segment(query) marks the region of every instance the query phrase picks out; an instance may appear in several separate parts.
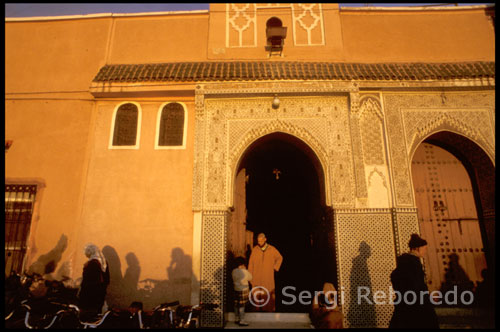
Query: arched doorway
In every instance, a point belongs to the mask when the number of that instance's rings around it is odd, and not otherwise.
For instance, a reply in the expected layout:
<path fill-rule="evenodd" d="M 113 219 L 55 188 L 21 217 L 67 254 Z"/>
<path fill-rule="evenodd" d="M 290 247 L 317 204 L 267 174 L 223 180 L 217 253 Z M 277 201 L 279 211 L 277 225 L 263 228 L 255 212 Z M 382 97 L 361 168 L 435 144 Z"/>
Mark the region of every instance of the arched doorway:
<path fill-rule="evenodd" d="M 456 284 L 459 290 L 473 290 L 475 284 L 483 279 L 482 271 L 487 268 L 493 269 L 490 263 L 494 254 L 491 250 L 494 245 L 494 233 L 489 235 L 487 229 L 491 227 L 488 214 L 494 214 L 494 206 L 490 206 L 490 195 L 494 196 L 494 166 L 481 148 L 463 136 L 448 132 L 439 132 L 429 137 L 416 148 L 412 161 L 412 176 L 418 212 L 420 232 L 429 244 L 425 260 L 425 265 L 429 290 L 451 291 Z M 485 214 L 485 208 L 492 212 Z"/>
<path fill-rule="evenodd" d="M 325 206 L 324 175 L 320 161 L 308 145 L 294 136 L 283 133 L 273 133 L 257 140 L 246 150 L 241 159 L 236 172 L 234 203 L 235 208 L 229 231 L 229 245 L 230 255 L 245 255 L 248 260 L 250 250 L 256 243 L 256 236 L 261 232 L 265 233 L 269 243 L 276 247 L 284 258 L 280 271 L 275 274 L 276 286 L 276 312 L 307 312 L 311 306 L 299 303 L 298 298 L 300 292 L 319 290 L 323 281 L 328 281 L 336 284 L 333 232 L 329 226 L 328 210 Z M 298 300 L 294 302 L 291 294 Z M 288 287 L 284 294 L 283 287 Z"/>

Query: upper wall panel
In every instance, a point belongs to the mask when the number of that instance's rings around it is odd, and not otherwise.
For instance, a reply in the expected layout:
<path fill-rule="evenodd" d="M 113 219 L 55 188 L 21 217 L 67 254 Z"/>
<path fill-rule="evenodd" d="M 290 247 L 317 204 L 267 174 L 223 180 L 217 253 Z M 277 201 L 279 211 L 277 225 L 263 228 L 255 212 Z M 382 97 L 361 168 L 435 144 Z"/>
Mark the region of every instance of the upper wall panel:
<path fill-rule="evenodd" d="M 110 19 L 92 19 L 45 21 L 10 22 L 5 24 L 5 85 L 7 93 L 20 92 L 67 91 L 69 86 L 72 91 L 83 91 L 88 90 L 89 85 L 99 68 L 105 64 L 106 47 L 110 29 Z"/>
<path fill-rule="evenodd" d="M 495 37 L 493 24 L 483 9 L 476 10 L 458 10 L 396 11 L 392 12 L 384 11 L 342 11 L 341 18 L 345 56 L 346 60 L 354 62 L 448 62 L 471 61 L 495 61 Z"/>
<path fill-rule="evenodd" d="M 190 14 L 188 15 L 173 15 L 142 17 L 126 17 L 116 18 L 110 52 L 109 63 L 117 64 L 126 63 L 152 63 L 186 61 L 201 61 L 206 60 L 206 56 L 208 33 L 208 14 L 195 15 Z"/>

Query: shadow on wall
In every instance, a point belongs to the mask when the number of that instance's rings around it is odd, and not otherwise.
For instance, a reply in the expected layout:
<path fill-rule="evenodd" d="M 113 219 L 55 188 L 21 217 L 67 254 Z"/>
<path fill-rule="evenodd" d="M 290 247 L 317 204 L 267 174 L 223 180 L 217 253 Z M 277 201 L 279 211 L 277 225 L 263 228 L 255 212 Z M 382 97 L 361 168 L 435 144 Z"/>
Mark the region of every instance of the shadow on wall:
<path fill-rule="evenodd" d="M 37 260 L 28 268 L 27 273 L 31 274 L 35 273 L 41 275 L 46 279 L 53 280 L 60 280 L 69 278 L 71 271 L 70 261 L 63 262 L 55 274 L 54 273 L 56 270 L 57 266 L 61 260 L 63 254 L 67 247 L 68 243 L 68 239 L 66 235 L 62 234 L 54 248 L 45 254 L 39 256 Z"/>
<path fill-rule="evenodd" d="M 371 281 L 367 260 L 371 255 L 371 247 L 364 241 L 362 241 L 359 248 L 359 255 L 354 258 L 350 276 L 350 293 L 349 310 L 347 313 L 347 319 L 349 323 L 349 327 L 376 327 L 376 315 L 372 295 L 373 291 Z M 365 297 L 367 297 L 369 301 L 367 301 Z"/>
<path fill-rule="evenodd" d="M 110 273 L 110 285 L 108 286 L 106 300 L 109 307 L 120 308 L 126 308 L 134 301 L 143 301 L 144 309 L 149 310 L 159 304 L 177 300 L 182 304 L 189 304 L 191 300 L 191 282 L 195 276 L 192 270 L 192 258 L 184 253 L 181 248 L 174 248 L 171 253 L 171 264 L 166 268 L 167 279 L 163 280 L 150 279 L 140 280 L 141 269 L 139 261 L 134 253 L 128 253 L 125 258 L 127 265 L 124 275 L 122 277 L 121 261 L 115 249 L 110 246 L 104 246 L 102 252 L 108 262 Z"/>

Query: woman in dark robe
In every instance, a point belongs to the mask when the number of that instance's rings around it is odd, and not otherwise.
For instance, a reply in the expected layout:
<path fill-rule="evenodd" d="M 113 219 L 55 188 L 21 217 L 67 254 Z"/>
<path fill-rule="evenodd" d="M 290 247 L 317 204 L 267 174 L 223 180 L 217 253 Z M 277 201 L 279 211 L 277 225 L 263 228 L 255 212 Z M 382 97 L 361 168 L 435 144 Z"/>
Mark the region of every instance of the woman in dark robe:
<path fill-rule="evenodd" d="M 390 323 L 389 328 L 416 328 L 420 329 L 429 328 L 439 328 L 437 316 L 429 295 L 428 288 L 425 281 L 425 275 L 422 264 L 420 259 L 425 256 L 427 241 L 412 233 L 409 244 L 410 252 L 403 254 L 397 258 L 397 264 L 396 268 L 391 275 L 391 281 L 395 290 L 401 293 L 395 300 L 395 309 Z M 413 292 L 414 294 L 407 294 L 405 297 L 405 292 Z"/>
<path fill-rule="evenodd" d="M 106 294 L 106 290 L 110 280 L 109 269 L 107 262 L 97 246 L 93 244 L 87 244 L 84 251 L 89 260 L 84 264 L 82 278 L 79 295 L 79 307 L 82 312 L 82 319 L 89 319 L 96 316 L 102 312 L 102 308 L 104 304 Z"/>

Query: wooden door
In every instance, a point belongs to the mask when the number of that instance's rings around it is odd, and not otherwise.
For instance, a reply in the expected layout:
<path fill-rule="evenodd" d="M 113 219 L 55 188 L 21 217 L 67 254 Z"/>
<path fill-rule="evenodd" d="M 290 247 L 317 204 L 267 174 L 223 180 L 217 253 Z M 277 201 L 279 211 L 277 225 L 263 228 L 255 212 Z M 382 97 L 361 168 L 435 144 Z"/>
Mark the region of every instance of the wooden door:
<path fill-rule="evenodd" d="M 447 151 L 437 146 L 423 142 L 416 150 L 412 163 L 412 175 L 418 213 L 421 236 L 428 241 L 428 250 L 424 260 L 429 290 L 440 290 L 443 283 L 446 279 L 445 274 L 450 264 L 450 255 L 455 254 L 459 264 L 471 281 L 475 283 L 482 280 L 481 272 L 486 266 L 486 262 L 473 193 L 470 178 L 464 166 L 457 158 Z"/>
<path fill-rule="evenodd" d="M 241 256 L 245 258 L 247 237 L 246 232 L 246 219 L 247 215 L 246 202 L 246 169 L 241 169 L 237 175 L 235 182 L 234 201 L 234 209 L 229 231 L 229 249 L 235 257 Z"/>

